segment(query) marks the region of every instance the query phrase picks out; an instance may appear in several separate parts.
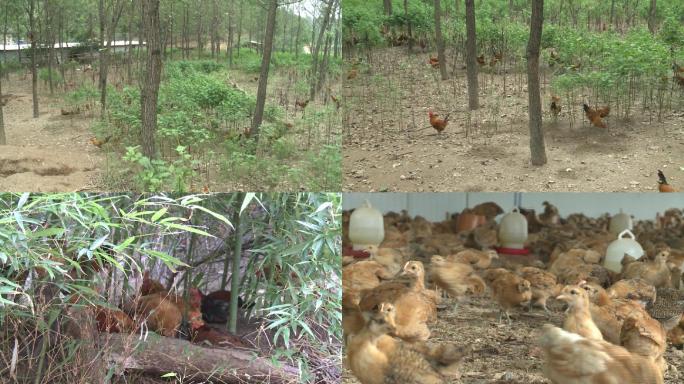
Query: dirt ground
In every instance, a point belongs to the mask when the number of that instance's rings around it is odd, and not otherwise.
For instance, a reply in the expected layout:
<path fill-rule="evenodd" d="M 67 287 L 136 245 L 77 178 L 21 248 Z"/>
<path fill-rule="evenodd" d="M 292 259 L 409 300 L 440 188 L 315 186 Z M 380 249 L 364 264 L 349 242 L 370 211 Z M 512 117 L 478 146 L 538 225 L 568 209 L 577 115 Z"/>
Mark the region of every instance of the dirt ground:
<path fill-rule="evenodd" d="M 684 89 L 671 85 L 668 94 L 669 105 L 658 120 L 657 111 L 643 111 L 641 107 L 633 108 L 629 119 L 619 118 L 614 106 L 607 120 L 608 130 L 591 127 L 584 117 L 581 100 L 594 101 L 590 95 L 576 95 L 573 105 L 563 98 L 561 115 L 554 121 L 549 111 L 550 98 L 549 75 L 542 77 L 542 99 L 546 148 L 548 163 L 540 168 L 530 165 L 526 81 L 525 71 L 484 67 L 479 74 L 480 108 L 469 115 L 467 107 L 467 88 L 462 58 L 449 68 L 450 80 L 441 81 L 438 70 L 427 65 L 429 53 L 407 55 L 405 47 L 374 50 L 369 62 L 365 55 L 357 77 L 344 83 L 345 102 L 343 155 L 344 177 L 343 191 L 542 191 L 657 191 L 657 168 L 665 171 L 671 185 L 684 190 L 684 130 Z M 449 125 L 440 136 L 430 127 L 427 112 L 430 107 L 442 117 L 450 113 Z"/>
<path fill-rule="evenodd" d="M 431 325 L 431 342 L 446 342 L 466 346 L 471 350 L 465 357 L 460 370 L 461 378 L 449 381 L 450 383 L 473 384 L 498 383 L 517 384 L 532 384 L 551 383 L 542 374 L 543 360 L 543 352 L 537 345 L 536 341 L 540 335 L 541 326 L 546 323 L 562 326 L 563 315 L 562 304 L 554 300 L 549 300 L 550 317 L 546 315 L 541 309 L 533 308 L 529 313 L 522 309 L 511 313 L 512 321 L 511 326 L 498 322 L 498 305 L 490 298 L 471 298 L 469 303 L 463 302 L 455 312 L 453 308 L 453 301 L 446 301 L 447 308 L 438 314 L 438 321 Z M 665 376 L 665 384 L 681 383 L 684 377 L 684 351 L 668 346 L 665 357 L 669 366 Z M 345 367 L 342 384 L 358 384 L 352 373 Z"/>
<path fill-rule="evenodd" d="M 39 118 L 33 119 L 33 112 L 30 79 L 24 81 L 18 75 L 11 75 L 9 82 L 3 79 L 3 99 L 7 99 L 7 104 L 3 107 L 5 127 L 8 145 L 1 147 L 0 154 L 0 190 L 14 192 L 32 191 L 37 192 L 68 192 L 96 189 L 99 176 L 99 170 L 104 157 L 101 150 L 88 143 L 92 133 L 90 129 L 91 119 L 82 115 L 61 116 L 60 102 L 57 97 L 50 98 L 41 89 L 39 99 Z M 61 95 L 61 90 L 56 90 L 55 95 Z"/>

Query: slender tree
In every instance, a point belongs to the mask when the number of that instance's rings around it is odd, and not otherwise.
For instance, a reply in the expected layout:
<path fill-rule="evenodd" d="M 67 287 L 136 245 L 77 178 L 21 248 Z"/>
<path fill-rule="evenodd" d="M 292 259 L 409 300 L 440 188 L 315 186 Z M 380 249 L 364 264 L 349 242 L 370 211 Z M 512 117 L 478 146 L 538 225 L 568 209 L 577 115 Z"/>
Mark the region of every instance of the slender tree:
<path fill-rule="evenodd" d="M 312 60 L 311 83 L 309 99 L 313 100 L 318 89 L 317 88 L 316 75 L 319 70 L 318 66 L 319 62 L 319 55 L 321 47 L 325 44 L 324 36 L 329 24 L 335 3 L 335 0 L 327 0 L 324 16 L 317 40 L 314 45 L 314 48 L 312 52 Z"/>
<path fill-rule="evenodd" d="M 0 62 L 0 145 L 6 145 L 6 137 L 4 123 L 4 118 L 2 100 L 2 76 L 3 74 L 2 65 Z"/>
<path fill-rule="evenodd" d="M 251 127 L 250 134 L 254 136 L 258 140 L 260 127 L 263 119 L 270 63 L 273 47 L 276 19 L 278 4 L 278 0 L 270 0 L 268 4 L 268 10 L 262 60 L 257 93 L 255 112 Z"/>
<path fill-rule="evenodd" d="M 539 60 L 543 21 L 543 0 L 532 0 L 532 8 L 530 28 L 530 35 L 527 47 L 527 69 L 528 83 L 529 117 L 531 163 L 538 166 L 546 164 L 547 160 L 545 149 L 542 121 L 542 113 L 540 92 L 539 69 Z"/>
<path fill-rule="evenodd" d="M 656 0 L 650 0 L 650 4 L 648 16 L 648 20 L 647 20 L 649 31 L 653 34 L 655 34 L 656 30 Z"/>
<path fill-rule="evenodd" d="M 441 29 L 441 4 L 440 0 L 434 0 L 434 9 L 435 31 L 435 35 L 437 47 L 439 64 L 441 77 L 442 80 L 447 80 L 448 76 L 446 66 L 446 58 L 444 46 L 444 42 Z"/>
<path fill-rule="evenodd" d="M 157 107 L 159 87 L 161 77 L 162 61 L 161 56 L 162 46 L 159 13 L 159 0 L 142 0 L 144 25 L 147 47 L 146 67 L 143 86 L 141 93 L 142 149 L 144 155 L 151 159 L 156 158 L 156 149 L 155 136 L 157 124 Z"/>
<path fill-rule="evenodd" d="M 474 0 L 465 0 L 466 16 L 466 59 L 469 105 L 469 110 L 475 110 L 479 108 L 478 91 L 478 66 L 476 60 L 477 53 L 476 48 L 476 28 L 475 19 Z"/>

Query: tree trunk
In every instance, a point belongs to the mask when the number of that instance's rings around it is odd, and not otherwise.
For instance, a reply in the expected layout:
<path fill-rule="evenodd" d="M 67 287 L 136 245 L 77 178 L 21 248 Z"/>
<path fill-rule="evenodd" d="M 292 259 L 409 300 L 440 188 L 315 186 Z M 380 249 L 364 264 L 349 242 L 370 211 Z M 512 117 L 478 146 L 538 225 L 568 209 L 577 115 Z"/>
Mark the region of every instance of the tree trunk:
<path fill-rule="evenodd" d="M 392 14 L 392 0 L 384 0 L 384 10 L 386 15 L 391 16 Z"/>
<path fill-rule="evenodd" d="M 649 31 L 653 34 L 655 34 L 656 30 L 656 0 L 651 0 L 650 3 L 648 18 L 648 25 Z"/>
<path fill-rule="evenodd" d="M 39 115 L 38 90 L 38 83 L 36 63 L 36 38 L 34 25 L 35 23 L 35 0 L 29 0 L 29 30 L 30 28 L 29 36 L 31 44 L 31 63 L 32 85 L 33 109 L 33 117 L 38 119 Z"/>
<path fill-rule="evenodd" d="M 119 0 L 111 5 L 112 16 L 108 25 L 106 19 L 107 16 L 102 5 L 102 0 L 100 0 L 102 8 L 100 12 L 100 16 L 102 19 L 100 29 L 102 35 L 101 37 L 100 60 L 100 68 L 99 85 L 101 93 L 101 97 L 100 101 L 101 107 L 101 114 L 103 117 L 106 109 L 107 83 L 109 64 L 109 58 L 112 40 L 114 39 L 117 25 L 123 10 L 124 2 Z"/>
<path fill-rule="evenodd" d="M 53 21 L 52 15 L 51 2 L 48 0 L 45 1 L 46 25 L 46 39 L 49 45 L 48 48 L 48 80 L 50 95 L 52 96 L 54 93 L 54 87 L 52 73 L 52 68 L 54 53 L 54 44 L 55 44 L 53 32 L 52 19 Z"/>
<path fill-rule="evenodd" d="M 470 110 L 475 110 L 479 108 L 478 91 L 478 65 L 476 61 L 477 54 L 476 45 L 476 28 L 475 21 L 474 0 L 465 0 L 466 16 L 466 27 L 467 31 L 466 46 L 466 55 L 467 77 L 468 85 L 469 107 Z"/>
<path fill-rule="evenodd" d="M 255 114 L 252 122 L 250 134 L 254 136 L 258 142 L 259 134 L 259 129 L 263 119 L 269 71 L 271 56 L 272 53 L 278 3 L 278 0 L 270 0 L 268 6 L 268 12 L 266 24 L 266 28 L 261 68 L 260 72 L 256 103 Z"/>
<path fill-rule="evenodd" d="M 409 44 L 409 51 L 412 51 L 413 47 L 412 26 L 411 21 L 408 15 L 408 0 L 404 0 L 403 6 L 404 6 L 405 17 L 407 24 L 407 33 Z M 440 37 L 441 35 L 441 29 L 440 31 Z M 459 0 L 457 0 L 458 3 Z"/>
<path fill-rule="evenodd" d="M 437 46 L 439 65 L 441 77 L 442 80 L 447 80 L 448 78 L 446 62 L 446 58 L 444 50 L 444 41 L 442 36 L 441 25 L 441 4 L 440 0 L 434 0 L 434 9 L 435 31 L 435 37 Z"/>
<path fill-rule="evenodd" d="M 231 283 L 231 292 L 240 292 L 239 285 L 240 281 L 239 277 L 240 265 L 240 260 L 242 252 L 242 245 L 244 229 L 244 225 L 241 225 L 241 209 L 245 195 L 244 193 L 238 193 L 234 206 L 234 214 L 233 221 L 235 229 L 234 234 L 234 246 L 232 262 Z M 238 295 L 231 295 L 229 327 L 228 328 L 230 333 L 235 334 L 237 328 L 238 306 Z"/>
<path fill-rule="evenodd" d="M 310 89 L 309 100 L 314 100 L 316 92 L 316 75 L 319 69 L 318 67 L 319 55 L 321 46 L 325 43 L 324 38 L 325 32 L 328 27 L 332 11 L 335 1 L 333 0 L 328 0 L 323 21 L 319 31 L 318 39 L 315 43 L 312 55 L 311 85 Z"/>
<path fill-rule="evenodd" d="M 143 10 L 144 26 L 147 45 L 147 61 L 143 88 L 141 92 L 142 149 L 144 155 L 150 159 L 156 158 L 156 148 L 155 137 L 157 122 L 157 108 L 158 94 L 162 67 L 159 10 L 159 0 L 142 0 Z"/>
<path fill-rule="evenodd" d="M 240 11 L 239 12 L 238 22 L 237 33 L 237 50 L 236 54 L 239 59 L 240 55 L 241 37 L 242 31 L 243 9 L 243 2 L 244 1 L 240 0 L 239 7 Z"/>
<path fill-rule="evenodd" d="M 532 164 L 538 166 L 546 164 L 547 160 L 546 156 L 542 123 L 542 113 L 539 78 L 539 59 L 543 20 L 543 0 L 532 0 L 532 9 L 530 29 L 530 35 L 527 47 L 527 69 L 528 81 L 529 115 L 530 143 L 531 160 Z"/>
<path fill-rule="evenodd" d="M 613 25 L 615 14 L 615 0 L 611 0 L 610 18 L 610 24 Z"/>
<path fill-rule="evenodd" d="M 128 26 L 127 30 L 128 40 L 128 48 L 126 61 L 126 65 L 128 84 L 132 84 L 132 52 L 133 48 L 132 37 L 132 31 L 133 19 L 135 11 L 135 3 L 131 3 L 131 7 L 129 11 L 130 12 L 128 20 Z M 139 35 L 138 40 L 139 44 L 143 41 Z"/>
<path fill-rule="evenodd" d="M 99 337 L 99 345 L 106 345 L 111 348 L 103 355 L 112 366 L 120 367 L 128 371 L 141 372 L 149 374 L 160 375 L 170 372 L 176 372 L 186 379 L 199 381 L 229 383 L 270 383 L 274 384 L 297 383 L 299 374 L 297 368 L 282 364 L 276 366 L 267 358 L 255 357 L 253 351 L 246 351 L 230 348 L 207 348 L 192 344 L 184 340 L 174 338 L 150 336 L 145 342 L 129 335 L 112 333 L 108 334 L 101 333 Z M 135 353 L 131 354 L 134 349 Z"/>
<path fill-rule="evenodd" d="M 7 145 L 6 138 L 5 130 L 4 126 L 4 122 L 3 107 L 1 102 L 2 100 L 2 77 L 3 73 L 2 68 L 2 64 L 0 64 L 0 145 Z"/>
<path fill-rule="evenodd" d="M 301 10 L 298 9 L 298 20 L 296 33 L 295 40 L 295 56 L 297 59 L 299 54 L 300 48 L 300 43 L 301 23 Z"/>

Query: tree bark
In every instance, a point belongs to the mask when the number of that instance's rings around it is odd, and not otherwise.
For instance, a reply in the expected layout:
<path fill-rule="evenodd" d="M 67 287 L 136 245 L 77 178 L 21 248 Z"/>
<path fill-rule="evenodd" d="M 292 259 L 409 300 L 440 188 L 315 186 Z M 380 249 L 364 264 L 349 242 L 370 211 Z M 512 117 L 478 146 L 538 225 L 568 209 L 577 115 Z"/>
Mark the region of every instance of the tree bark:
<path fill-rule="evenodd" d="M 656 0 L 651 0 L 650 3 L 648 19 L 648 25 L 649 31 L 653 34 L 655 34 L 656 30 Z"/>
<path fill-rule="evenodd" d="M 32 85 L 33 109 L 33 117 L 38 119 L 39 115 L 38 90 L 37 88 L 38 84 L 36 62 L 36 43 L 37 37 L 35 33 L 35 0 L 29 0 L 29 8 L 28 12 L 29 22 L 29 37 L 31 41 L 31 63 Z"/>
<path fill-rule="evenodd" d="M 386 15 L 391 16 L 392 14 L 392 0 L 384 0 L 384 10 Z"/>
<path fill-rule="evenodd" d="M 3 107 L 1 102 L 2 100 L 2 64 L 0 64 L 0 145 L 6 145 L 6 137 L 4 125 L 4 120 Z"/>
<path fill-rule="evenodd" d="M 323 21 L 320 29 L 319 34 L 312 53 L 312 58 L 311 85 L 310 89 L 309 100 L 313 100 L 317 91 L 316 86 L 316 75 L 319 70 L 318 65 L 318 61 L 321 46 L 325 43 L 324 36 L 329 24 L 333 7 L 335 2 L 334 0 L 328 0 Z"/>
<path fill-rule="evenodd" d="M 439 64 L 441 79 L 446 81 L 448 78 L 446 62 L 446 58 L 444 50 L 444 42 L 441 29 L 441 4 L 440 0 L 434 0 L 434 9 L 435 31 L 435 35 L 437 47 Z"/>
<path fill-rule="evenodd" d="M 474 0 L 465 0 L 466 16 L 466 27 L 467 31 L 466 44 L 466 61 L 468 86 L 469 106 L 469 110 L 475 110 L 479 108 L 478 89 L 478 65 L 476 61 L 477 52 L 476 47 L 476 28 L 475 21 Z"/>
<path fill-rule="evenodd" d="M 250 133 L 258 142 L 259 133 L 259 129 L 263 119 L 270 63 L 273 46 L 278 0 L 269 0 L 268 10 L 262 60 L 258 86 L 255 113 L 252 123 Z"/>
<path fill-rule="evenodd" d="M 242 252 L 242 245 L 244 229 L 244 224 L 241 224 L 241 209 L 245 195 L 244 193 L 238 193 L 238 196 L 234 204 L 234 211 L 235 209 L 233 220 L 235 228 L 234 235 L 234 246 L 232 262 L 231 281 L 231 292 L 240 292 L 239 284 L 240 282 L 239 276 L 240 268 L 240 260 Z M 231 295 L 230 312 L 230 317 L 228 327 L 229 333 L 236 334 L 238 311 L 238 295 Z"/>
<path fill-rule="evenodd" d="M 99 334 L 100 345 L 107 345 L 109 349 L 105 356 L 108 362 L 129 371 L 135 371 L 158 375 L 170 372 L 175 372 L 188 379 L 203 380 L 219 383 L 264 383 L 281 384 L 298 382 L 299 373 L 297 368 L 286 365 L 279 367 L 274 366 L 268 358 L 254 357 L 254 352 L 228 348 L 208 348 L 192 344 L 184 340 L 164 337 L 152 336 L 145 341 L 140 341 L 130 335 L 120 334 Z"/>
<path fill-rule="evenodd" d="M 142 0 L 143 14 L 145 32 L 147 44 L 147 55 L 146 72 L 144 78 L 144 83 L 141 96 L 142 146 L 143 154 L 150 159 L 156 158 L 156 145 L 155 138 L 157 123 L 157 108 L 158 94 L 162 67 L 159 10 L 159 0 Z"/>
<path fill-rule="evenodd" d="M 542 114 L 539 79 L 539 59 L 543 22 L 543 0 L 532 0 L 532 8 L 530 28 L 530 35 L 527 48 L 527 64 L 528 86 L 529 108 L 530 147 L 531 157 L 531 163 L 538 166 L 546 164 L 547 160 L 545 149 L 542 121 Z"/>
<path fill-rule="evenodd" d="M 124 4 L 125 4 L 122 0 L 112 4 L 112 16 L 111 21 L 107 24 L 107 13 L 103 3 L 104 0 L 100 0 L 100 34 L 101 32 L 100 41 L 101 39 L 100 56 L 99 86 L 101 93 L 100 103 L 101 107 L 101 114 L 103 117 L 106 109 L 107 83 L 109 64 L 109 52 L 111 48 L 111 43 L 114 38 L 117 25 L 123 10 Z"/>

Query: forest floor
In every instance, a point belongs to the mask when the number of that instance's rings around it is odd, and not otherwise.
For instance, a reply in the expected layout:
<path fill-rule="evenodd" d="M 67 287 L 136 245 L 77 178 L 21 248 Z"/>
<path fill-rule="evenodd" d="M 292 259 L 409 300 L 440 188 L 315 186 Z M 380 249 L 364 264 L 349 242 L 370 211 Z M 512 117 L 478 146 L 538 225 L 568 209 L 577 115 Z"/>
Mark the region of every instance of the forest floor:
<path fill-rule="evenodd" d="M 455 312 L 452 308 L 455 302 L 450 300 L 445 302 L 448 309 L 438 312 L 438 320 L 430 326 L 432 333 L 429 342 L 452 343 L 466 347 L 468 351 L 459 370 L 460 379 L 453 378 L 449 383 L 473 384 L 505 383 L 510 384 L 550 384 L 542 373 L 544 356 L 536 341 L 539 337 L 542 325 L 548 323 L 562 327 L 563 313 L 562 304 L 554 299 L 549 301 L 550 317 L 546 315 L 541 309 L 533 308 L 529 313 L 522 309 L 511 312 L 512 324 L 498 323 L 498 304 L 489 298 L 471 298 L 469 302 L 463 302 Z M 684 352 L 668 345 L 665 356 L 669 368 L 665 375 L 665 384 L 681 383 L 684 376 Z M 343 384 L 360 384 L 345 365 Z"/>
<path fill-rule="evenodd" d="M 582 100 L 594 101 L 589 95 L 576 95 L 571 105 L 564 97 L 559 118 L 554 122 L 549 110 L 550 90 L 548 74 L 542 77 L 542 103 L 547 159 L 547 164 L 538 168 L 530 164 L 526 73 L 517 66 L 515 70 L 485 67 L 479 73 L 480 109 L 468 114 L 466 73 L 461 60 L 449 66 L 450 80 L 441 81 L 438 69 L 432 69 L 427 62 L 430 53 L 407 54 L 405 47 L 372 50 L 370 65 L 366 56 L 357 77 L 344 84 L 345 109 L 343 118 L 344 134 L 343 147 L 344 191 L 550 191 L 657 191 L 657 170 L 662 169 L 676 189 L 684 188 L 684 89 L 669 85 L 668 104 L 658 120 L 658 111 L 643 110 L 641 106 L 633 107 L 630 118 L 617 117 L 616 106 L 612 105 L 611 115 L 605 119 L 609 129 L 602 130 L 589 125 L 582 110 Z M 450 112 L 449 126 L 440 135 L 429 125 L 428 108 L 443 116 Z M 456 62 L 447 54 L 450 63 Z"/>
<path fill-rule="evenodd" d="M 9 81 L 3 80 L 3 99 L 7 98 L 7 104 L 3 107 L 7 144 L 0 151 L 0 190 L 16 192 L 30 191 L 39 192 L 70 192 L 97 189 L 99 170 L 104 158 L 100 150 L 88 142 L 93 135 L 90 130 L 91 118 L 80 115 L 62 116 L 60 109 L 60 99 L 56 96 L 50 97 L 41 92 L 39 99 L 39 118 L 33 119 L 33 111 L 30 78 L 24 79 L 12 74 Z M 57 90 L 54 95 L 61 95 L 61 91 Z"/>

